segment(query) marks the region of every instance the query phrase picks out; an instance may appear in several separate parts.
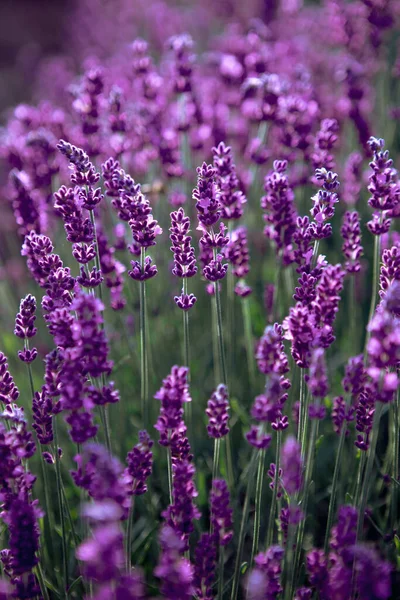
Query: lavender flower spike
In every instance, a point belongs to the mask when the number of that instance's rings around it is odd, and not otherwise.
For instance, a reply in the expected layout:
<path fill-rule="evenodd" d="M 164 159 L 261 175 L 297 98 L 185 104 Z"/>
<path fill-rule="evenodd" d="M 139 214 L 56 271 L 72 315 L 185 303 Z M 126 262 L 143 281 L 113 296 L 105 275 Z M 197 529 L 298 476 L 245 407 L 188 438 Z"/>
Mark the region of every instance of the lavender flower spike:
<path fill-rule="evenodd" d="M 208 402 L 208 406 L 205 412 L 209 418 L 209 422 L 207 429 L 209 436 L 216 439 L 223 437 L 229 433 L 229 427 L 228 423 L 229 419 L 229 413 L 228 390 L 224 384 L 220 384 L 214 392 Z"/>

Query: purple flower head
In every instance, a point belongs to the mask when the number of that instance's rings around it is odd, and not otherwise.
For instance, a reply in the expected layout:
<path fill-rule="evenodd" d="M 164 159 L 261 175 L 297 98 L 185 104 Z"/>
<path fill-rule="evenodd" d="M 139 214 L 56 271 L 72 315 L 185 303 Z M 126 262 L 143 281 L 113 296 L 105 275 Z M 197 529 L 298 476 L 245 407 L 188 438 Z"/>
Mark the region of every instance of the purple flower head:
<path fill-rule="evenodd" d="M 182 420 L 184 403 L 192 401 L 189 394 L 188 375 L 189 369 L 186 367 L 175 366 L 171 368 L 171 372 L 163 381 L 163 385 L 154 397 L 161 402 L 160 415 L 155 427 L 160 433 L 160 443 L 163 445 L 169 445 L 170 434 L 172 430 L 179 428 Z"/>
<path fill-rule="evenodd" d="M 262 422 L 267 421 L 273 423 L 278 420 L 282 415 L 282 410 L 288 396 L 284 391 L 283 384 L 287 381 L 275 373 L 268 378 L 265 389 L 265 393 L 256 397 L 251 412 L 251 416 L 258 421 Z"/>
<path fill-rule="evenodd" d="M 114 523 L 96 527 L 93 532 L 92 537 L 86 540 L 77 548 L 76 553 L 77 558 L 84 563 L 85 576 L 89 579 L 93 579 L 99 582 L 107 582 L 117 579 L 124 564 L 123 535 L 118 525 Z"/>
<path fill-rule="evenodd" d="M 131 229 L 134 242 L 141 247 L 146 248 L 156 244 L 156 237 L 162 233 L 162 230 L 157 221 L 153 218 L 151 206 L 147 198 L 139 191 L 138 193 L 133 196 L 129 196 L 124 191 L 121 196 L 129 206 L 130 216 L 129 224 Z"/>
<path fill-rule="evenodd" d="M 193 198 L 195 201 L 199 220 L 204 226 L 208 227 L 213 225 L 220 219 L 221 213 L 221 207 L 219 198 L 220 194 L 215 181 L 216 172 L 214 168 L 204 162 L 202 166 L 197 168 L 198 178 L 198 182 L 197 186 L 193 191 Z"/>
<path fill-rule="evenodd" d="M 344 171 L 343 201 L 350 206 L 355 206 L 359 199 L 362 186 L 362 170 L 363 156 L 358 152 L 353 152 L 348 158 L 345 164 Z"/>
<path fill-rule="evenodd" d="M 187 550 L 189 546 L 189 537 L 194 529 L 193 521 L 199 518 L 200 514 L 194 503 L 194 499 L 198 495 L 196 487 L 194 482 L 195 468 L 192 462 L 187 459 L 173 461 L 173 488 L 172 492 L 173 498 L 173 503 L 169 505 L 163 515 L 167 522 L 184 543 L 184 549 Z"/>
<path fill-rule="evenodd" d="M 213 282 L 217 282 L 225 277 L 228 269 L 228 264 L 222 264 L 223 256 L 219 254 L 213 259 L 204 267 L 203 272 L 204 277 L 209 281 Z"/>
<path fill-rule="evenodd" d="M 93 414 L 85 410 L 80 411 L 78 410 L 72 410 L 70 414 L 64 420 L 69 424 L 71 428 L 69 432 L 71 439 L 78 444 L 82 444 L 95 436 L 99 428 L 93 421 Z"/>
<path fill-rule="evenodd" d="M 326 170 L 324 167 L 316 170 L 315 176 L 318 181 L 322 182 L 322 190 L 320 190 L 313 197 L 313 207 L 310 212 L 315 221 L 311 224 L 311 232 L 313 237 L 318 240 L 331 236 L 332 228 L 330 224 L 325 222 L 333 217 L 335 209 L 335 205 L 338 201 L 338 197 L 335 191 L 339 186 L 338 174 Z"/>
<path fill-rule="evenodd" d="M 84 265 L 80 265 L 80 275 L 76 277 L 76 281 L 83 287 L 88 288 L 94 288 L 99 286 L 103 282 L 104 278 L 100 270 L 99 270 L 94 266 L 90 272 L 85 271 Z"/>
<path fill-rule="evenodd" d="M 173 56 L 174 78 L 174 91 L 179 94 L 190 92 L 192 88 L 192 72 L 195 56 L 192 51 L 194 43 L 190 35 L 186 33 L 182 33 L 171 37 L 168 41 L 168 48 L 172 50 Z"/>
<path fill-rule="evenodd" d="M 325 599 L 328 591 L 328 561 L 323 550 L 313 549 L 307 553 L 306 562 L 307 571 L 310 583 Z"/>
<path fill-rule="evenodd" d="M 5 405 L 9 405 L 17 401 L 19 394 L 19 390 L 14 382 L 13 378 L 8 369 L 7 357 L 0 351 L 0 401 L 4 403 Z"/>
<path fill-rule="evenodd" d="M 214 581 L 217 561 L 217 556 L 215 536 L 207 533 L 203 533 L 200 538 L 195 551 L 194 574 L 193 582 L 196 594 L 199 600 L 209 600 L 213 597 L 212 590 L 212 586 Z"/>
<path fill-rule="evenodd" d="M 343 389 L 352 396 L 353 402 L 356 402 L 361 392 L 364 390 L 366 382 L 367 376 L 364 365 L 364 358 L 362 354 L 352 357 L 350 357 L 345 368 L 345 375 L 342 381 Z"/>
<path fill-rule="evenodd" d="M 313 592 L 312 588 L 303 587 L 296 590 L 296 594 L 294 598 L 294 600 L 311 600 L 313 593 Z"/>
<path fill-rule="evenodd" d="M 2 516 L 9 529 L 10 562 L 9 565 L 14 576 L 19 576 L 31 572 L 38 562 L 37 553 L 39 549 L 39 531 L 38 520 L 43 514 L 37 506 L 37 501 L 32 502 L 28 500 L 27 494 L 22 490 L 18 494 L 14 495 L 9 505 L 8 511 L 4 511 Z"/>
<path fill-rule="evenodd" d="M 288 361 L 285 353 L 283 341 L 283 327 L 277 323 L 272 326 L 267 326 L 258 344 L 256 352 L 256 358 L 258 366 L 260 372 L 266 375 L 272 373 L 276 373 L 282 375 L 287 372 L 289 369 Z"/>
<path fill-rule="evenodd" d="M 229 410 L 228 389 L 224 384 L 220 384 L 213 393 L 207 405 L 206 414 L 209 418 L 209 422 L 207 427 L 208 435 L 213 438 L 217 439 L 226 436 L 229 432 Z"/>
<path fill-rule="evenodd" d="M 53 404 L 51 398 L 48 394 L 46 386 L 43 387 L 41 392 L 36 392 L 32 402 L 33 428 L 36 432 L 40 444 L 50 444 L 53 440 L 53 428 L 52 424 L 53 412 Z"/>
<path fill-rule="evenodd" d="M 247 580 L 246 587 L 249 600 L 274 600 L 278 597 L 282 590 L 280 581 L 282 570 L 282 562 L 284 554 L 284 550 L 279 546 L 271 546 L 266 552 L 258 554 L 255 558 L 255 567 L 250 573 Z"/>
<path fill-rule="evenodd" d="M 38 353 L 36 348 L 35 348 L 30 349 L 26 348 L 23 350 L 18 351 L 18 358 L 23 362 L 28 363 L 28 364 L 33 362 L 37 357 Z"/>
<path fill-rule="evenodd" d="M 324 399 L 323 398 L 327 395 L 329 388 L 326 363 L 324 350 L 321 348 L 317 348 L 312 351 L 309 373 L 306 380 L 309 389 L 313 397 Z"/>
<path fill-rule="evenodd" d="M 168 600 L 191 600 L 193 591 L 192 585 L 193 577 L 193 571 L 190 562 L 180 556 L 184 549 L 184 545 L 182 541 L 176 534 L 172 528 L 166 525 L 161 530 L 160 537 L 161 553 L 158 564 L 154 571 L 155 576 L 162 580 L 161 591 L 164 597 Z"/>
<path fill-rule="evenodd" d="M 316 287 L 316 298 L 312 304 L 316 326 L 318 327 L 319 341 L 323 348 L 329 347 L 335 339 L 333 332 L 333 324 L 339 309 L 340 293 L 343 288 L 343 282 L 345 274 L 340 264 L 335 265 L 329 265 L 323 270 L 320 281 Z"/>
<path fill-rule="evenodd" d="M 213 159 L 216 172 L 216 181 L 220 192 L 219 197 L 222 218 L 227 219 L 239 219 L 243 214 L 243 206 L 246 202 L 246 198 L 241 190 L 239 190 L 239 181 L 236 172 L 236 168 L 233 159 L 231 147 L 225 145 L 224 142 L 220 142 L 218 146 L 213 148 Z"/>
<path fill-rule="evenodd" d="M 230 499 L 229 491 L 226 482 L 222 479 L 214 479 L 212 483 L 212 489 L 210 499 L 210 503 L 211 523 L 213 530 L 216 535 L 221 546 L 225 546 L 229 543 L 233 536 L 232 519 L 233 510 L 229 507 Z"/>
<path fill-rule="evenodd" d="M 76 485 L 87 490 L 89 494 L 95 501 L 112 500 L 118 504 L 121 508 L 126 518 L 130 503 L 130 486 L 123 476 L 123 468 L 120 462 L 115 458 L 111 456 L 103 446 L 93 443 L 89 443 L 85 445 L 81 454 L 75 457 L 78 467 L 77 471 L 72 471 L 71 474 Z"/>
<path fill-rule="evenodd" d="M 383 150 L 385 144 L 384 140 L 371 137 L 367 144 L 373 153 L 373 160 L 369 163 L 373 173 L 370 175 L 368 189 L 371 194 L 368 204 L 374 209 L 378 211 L 383 211 L 395 208 L 399 201 L 399 193 L 397 177 L 397 172 L 393 167 L 393 162 L 389 157 L 389 152 Z"/>
<path fill-rule="evenodd" d="M 311 156 L 312 161 L 314 166 L 317 170 L 325 166 L 328 170 L 334 168 L 334 155 L 331 153 L 338 139 L 339 123 L 334 119 L 324 119 L 321 121 L 320 128 L 315 136 L 314 145 L 314 150 Z"/>
<path fill-rule="evenodd" d="M 179 296 L 175 296 L 174 299 L 175 302 L 178 307 L 185 311 L 190 309 L 193 307 L 197 300 L 196 296 L 193 295 L 195 294 L 185 294 L 182 292 L 183 293 Z"/>
<path fill-rule="evenodd" d="M 360 219 L 357 211 L 350 212 L 348 211 L 344 214 L 341 230 L 343 241 L 342 251 L 346 259 L 345 268 L 348 273 L 355 273 L 359 272 L 361 267 L 360 258 L 363 254 L 363 249 L 361 243 L 361 236 Z"/>
<path fill-rule="evenodd" d="M 285 330 L 285 337 L 291 341 L 291 353 L 294 360 L 299 367 L 306 368 L 309 366 L 311 357 L 311 349 L 315 341 L 316 335 L 315 326 L 313 316 L 308 307 L 303 305 L 298 302 L 295 306 L 290 308 L 289 314 L 288 318 L 284 321 L 283 326 Z"/>
<path fill-rule="evenodd" d="M 127 454 L 127 462 L 128 466 L 125 472 L 131 477 L 132 483 L 132 491 L 133 495 L 139 495 L 144 494 L 147 490 L 146 480 L 150 475 L 152 471 L 153 457 L 151 449 L 153 442 L 146 431 L 139 431 L 139 443 Z"/>
<path fill-rule="evenodd" d="M 300 445 L 294 437 L 290 436 L 286 440 L 282 448 L 281 455 L 281 462 L 283 474 L 282 479 L 283 485 L 287 493 L 292 496 L 302 488 L 302 474 L 303 464 Z"/>
<path fill-rule="evenodd" d="M 332 527 L 330 541 L 330 549 L 340 555 L 344 551 L 346 551 L 347 547 L 352 546 L 356 541 L 356 533 L 358 512 L 356 508 L 348 505 L 344 505 L 339 508 L 338 515 L 338 520 L 336 525 Z"/>
<path fill-rule="evenodd" d="M 58 150 L 67 158 L 71 165 L 72 171 L 71 178 L 71 182 L 76 185 L 90 186 L 96 183 L 100 179 L 100 174 L 96 172 L 94 165 L 90 161 L 88 155 L 81 149 L 61 139 L 57 145 Z"/>
<path fill-rule="evenodd" d="M 88 397 L 93 404 L 99 406 L 103 406 L 107 404 L 113 404 L 119 402 L 120 398 L 118 390 L 114 386 L 114 382 L 110 381 L 105 385 L 100 388 L 94 386 L 90 386 L 86 388 L 87 393 Z"/>
<path fill-rule="evenodd" d="M 356 429 L 359 433 L 355 442 L 354 443 L 360 450 L 367 451 L 369 447 L 370 438 L 369 438 L 372 428 L 375 409 L 375 399 L 370 389 L 364 389 L 366 390 L 360 393 L 356 409 Z"/>
<path fill-rule="evenodd" d="M 28 339 L 34 337 L 38 329 L 34 325 L 36 318 L 36 298 L 30 294 L 21 300 L 19 311 L 16 316 L 14 334 L 21 339 Z"/>
<path fill-rule="evenodd" d="M 391 575 L 393 568 L 390 563 L 380 558 L 375 549 L 359 544 L 354 547 L 356 587 L 358 591 L 359 597 L 368 600 L 386 600 L 392 597 L 392 592 Z"/>
<path fill-rule="evenodd" d="M 273 165 L 274 171 L 265 178 L 264 183 L 264 188 L 266 195 L 261 198 L 261 208 L 265 211 L 264 218 L 266 225 L 264 231 L 264 235 L 274 243 L 277 256 L 282 255 L 283 264 L 290 264 L 294 259 L 292 244 L 293 235 L 296 230 L 297 212 L 294 203 L 294 194 L 290 186 L 286 172 L 287 166 L 287 161 L 279 161 L 275 160 Z"/>
<path fill-rule="evenodd" d="M 248 296 L 252 294 L 252 288 L 242 281 L 239 281 L 236 285 L 234 289 L 234 293 L 238 296 L 242 298 L 246 298 Z"/>
<path fill-rule="evenodd" d="M 343 396 L 338 396 L 333 399 L 333 406 L 331 415 L 333 426 L 335 433 L 340 434 L 341 430 L 345 423 L 348 423 L 354 420 L 354 408 L 350 406 L 347 406 Z M 346 427 L 346 436 L 349 433 Z"/>
<path fill-rule="evenodd" d="M 174 255 L 174 263 L 173 274 L 179 277 L 191 277 L 195 275 L 197 270 L 196 260 L 193 247 L 191 245 L 191 236 L 189 235 L 190 221 L 186 216 L 182 208 L 177 211 L 171 213 L 171 220 L 170 237 L 172 244 L 171 249 Z"/>
<path fill-rule="evenodd" d="M 394 246 L 389 249 L 384 249 L 382 255 L 382 262 L 380 270 L 380 289 L 379 294 L 382 301 L 385 297 L 387 292 L 395 281 L 400 281 L 400 249 L 396 246 Z"/>
<path fill-rule="evenodd" d="M 145 281 L 155 276 L 158 271 L 156 265 L 152 265 L 152 258 L 146 255 L 143 269 L 139 261 L 131 261 L 132 269 L 128 271 L 128 275 L 133 279 L 137 281 Z"/>
<path fill-rule="evenodd" d="M 202 236 L 199 241 L 199 245 L 203 256 L 208 253 L 212 254 L 211 253 L 214 248 L 220 249 L 224 248 L 228 245 L 230 238 L 226 235 L 227 227 L 220 221 L 219 228 L 219 232 L 216 232 L 213 230 L 208 231 L 204 224 L 201 221 L 196 229 L 202 232 Z M 228 249 L 225 249 L 223 253 L 228 254 Z"/>
<path fill-rule="evenodd" d="M 268 434 L 263 433 L 261 426 L 252 425 L 250 429 L 246 434 L 246 438 L 249 443 L 254 447 L 259 450 L 263 449 L 267 449 L 270 445 L 272 441 L 272 436 Z"/>
<path fill-rule="evenodd" d="M 395 373 L 387 372 L 387 369 L 391 367 L 397 367 L 400 361 L 400 331 L 398 325 L 398 321 L 392 314 L 385 310 L 381 311 L 377 310 L 368 327 L 371 335 L 367 345 L 368 368 L 367 372 L 376 385 L 379 395 L 378 399 L 382 401 L 390 401 L 397 388 L 397 378 Z M 385 392 L 389 393 L 388 398 L 385 398 Z"/>
<path fill-rule="evenodd" d="M 249 251 L 247 239 L 247 231 L 246 227 L 242 226 L 236 229 L 231 233 L 228 244 L 225 247 L 223 251 L 225 258 L 232 264 L 232 272 L 236 277 L 241 278 L 245 277 L 248 274 L 250 269 L 249 264 Z"/>
<path fill-rule="evenodd" d="M 301 276 L 298 280 L 299 286 L 295 288 L 295 294 L 293 295 L 293 299 L 305 306 L 311 307 L 312 302 L 315 300 L 316 296 L 315 286 L 318 280 L 310 274 L 303 272 Z"/>

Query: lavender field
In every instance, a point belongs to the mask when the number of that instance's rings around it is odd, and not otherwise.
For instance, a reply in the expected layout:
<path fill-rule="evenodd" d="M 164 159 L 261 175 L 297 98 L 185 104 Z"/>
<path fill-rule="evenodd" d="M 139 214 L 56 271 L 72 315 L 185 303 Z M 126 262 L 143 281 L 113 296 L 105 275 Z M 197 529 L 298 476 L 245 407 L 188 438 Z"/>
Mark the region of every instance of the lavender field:
<path fill-rule="evenodd" d="M 302 4 L 302 0 L 193 2 L 173 0 L 83 0 L 52 7 L 39 37 L 56 28 L 47 47 L 17 41 L 19 59 L 0 81 L 20 82 L 1 95 L 0 172 L 0 599 L 93 600 L 400 600 L 400 177 L 400 0 L 331 0 Z"/>

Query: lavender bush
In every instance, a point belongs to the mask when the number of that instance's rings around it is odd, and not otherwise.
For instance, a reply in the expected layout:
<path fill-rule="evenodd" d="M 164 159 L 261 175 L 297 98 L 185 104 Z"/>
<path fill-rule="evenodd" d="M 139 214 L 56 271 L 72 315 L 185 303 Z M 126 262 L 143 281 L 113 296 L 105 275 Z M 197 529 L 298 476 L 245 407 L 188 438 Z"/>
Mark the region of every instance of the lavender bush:
<path fill-rule="evenodd" d="M 43 64 L 38 74 L 38 103 L 13 107 L 1 132 L 2 186 L 0 412 L 1 598 L 136 600 L 163 597 L 170 600 L 386 600 L 400 597 L 400 423 L 399 384 L 400 354 L 400 180 L 397 170 L 400 60 L 396 52 L 399 0 L 339 0 L 303 6 L 301 2 L 176 4 L 172 2 L 115 1 L 83 0 L 66 25 L 66 54 Z"/>

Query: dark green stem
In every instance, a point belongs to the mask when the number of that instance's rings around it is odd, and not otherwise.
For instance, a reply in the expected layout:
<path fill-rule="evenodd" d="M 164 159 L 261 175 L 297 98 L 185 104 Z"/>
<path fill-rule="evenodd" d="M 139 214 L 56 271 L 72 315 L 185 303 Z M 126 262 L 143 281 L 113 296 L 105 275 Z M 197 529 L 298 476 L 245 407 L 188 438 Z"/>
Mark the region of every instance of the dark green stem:
<path fill-rule="evenodd" d="M 280 454 L 281 442 L 281 430 L 278 430 L 277 433 L 276 448 L 275 469 L 274 486 L 272 500 L 270 510 L 266 542 L 266 548 L 270 547 L 273 541 L 273 536 L 275 520 L 276 510 L 277 498 L 279 483 Z"/>
<path fill-rule="evenodd" d="M 375 310 L 376 306 L 376 301 L 378 290 L 379 273 L 380 253 L 380 245 L 381 241 L 379 235 L 376 235 L 374 241 L 374 250 L 373 269 L 372 278 L 373 276 L 371 301 L 369 314 L 368 323 L 372 320 Z M 369 339 L 369 334 L 368 332 L 367 339 Z"/>
<path fill-rule="evenodd" d="M 243 553 L 243 549 L 246 535 L 246 531 L 251 492 L 254 473 L 255 461 L 257 454 L 254 450 L 251 460 L 247 483 L 246 494 L 242 512 L 242 516 L 239 534 L 238 544 L 235 563 L 233 582 L 230 600 L 237 600 L 239 589 L 241 570 L 241 562 Z"/>
<path fill-rule="evenodd" d="M 55 450 L 56 477 L 57 481 L 57 493 L 61 524 L 62 542 L 62 559 L 63 565 L 64 585 L 63 592 L 64 598 L 68 598 L 68 591 L 67 593 L 69 579 L 68 572 L 68 562 L 67 551 L 66 536 L 65 519 L 62 495 L 62 483 L 60 463 L 60 459 L 58 451 L 58 434 L 56 414 L 53 419 L 54 442 Z"/>
<path fill-rule="evenodd" d="M 362 538 L 365 514 L 366 507 L 368 501 L 372 472 L 375 456 L 378 437 L 380 420 L 383 406 L 381 402 L 376 402 L 370 447 L 369 449 L 361 493 L 359 505 L 359 511 L 357 527 L 357 537 L 356 541 L 360 541 Z"/>
<path fill-rule="evenodd" d="M 253 533 L 253 539 L 251 555 L 250 566 L 252 566 L 256 555 L 258 551 L 259 539 L 261 520 L 261 513 L 262 497 L 264 473 L 265 459 L 265 449 L 258 450 L 258 463 L 256 487 L 255 504 L 255 511 Z"/>
<path fill-rule="evenodd" d="M 134 496 L 132 496 L 131 506 L 130 506 L 128 518 L 128 522 L 126 538 L 126 570 L 129 572 L 131 568 L 131 558 L 132 540 L 133 528 L 134 506 Z"/>
<path fill-rule="evenodd" d="M 324 552 L 327 553 L 328 549 L 331 528 L 333 523 L 333 519 L 335 510 L 335 505 L 338 481 L 344 445 L 344 442 L 346 434 L 346 425 L 347 424 L 343 423 L 340 435 L 335 464 L 333 477 L 331 494 L 330 498 L 328 514 L 326 530 L 325 535 Z"/>
<path fill-rule="evenodd" d="M 392 408 L 392 412 L 393 420 L 392 418 L 393 440 L 393 450 L 394 454 L 393 459 L 393 479 L 398 481 L 400 477 L 399 467 L 400 441 L 400 429 L 399 414 L 400 410 L 399 389 L 398 387 L 395 400 Z M 398 511 L 398 485 L 392 485 L 392 501 L 391 524 L 392 530 L 397 529 Z"/>
<path fill-rule="evenodd" d="M 189 311 L 183 309 L 183 322 L 184 342 L 183 355 L 184 365 L 189 368 L 189 382 L 190 380 L 190 349 L 189 326 Z M 186 402 L 184 407 L 187 424 L 189 433 L 193 441 L 192 408 L 192 402 Z M 186 276 L 183 280 L 183 293 L 187 295 L 187 279 Z"/>
<path fill-rule="evenodd" d="M 147 358 L 146 335 L 147 335 L 146 328 L 146 310 L 145 281 L 140 281 L 140 337 L 141 359 L 141 403 L 143 420 L 145 427 L 148 425 L 149 414 L 148 413 L 148 365 Z M 145 248 L 141 246 L 141 253 L 140 257 L 141 267 L 141 272 L 144 273 L 145 261 Z"/>
<path fill-rule="evenodd" d="M 242 310 L 244 326 L 245 340 L 247 359 L 248 368 L 250 384 L 253 391 L 255 387 L 255 376 L 256 370 L 255 366 L 254 345 L 251 320 L 249 297 L 242 298 Z"/>

